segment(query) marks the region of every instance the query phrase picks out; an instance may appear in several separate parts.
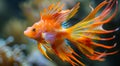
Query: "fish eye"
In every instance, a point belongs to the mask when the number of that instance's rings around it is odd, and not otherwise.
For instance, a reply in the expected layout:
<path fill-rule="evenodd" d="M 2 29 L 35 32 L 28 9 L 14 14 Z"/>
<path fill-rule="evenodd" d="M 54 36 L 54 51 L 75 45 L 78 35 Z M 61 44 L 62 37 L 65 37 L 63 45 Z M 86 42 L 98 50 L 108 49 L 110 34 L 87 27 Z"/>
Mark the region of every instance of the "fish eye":
<path fill-rule="evenodd" d="M 31 30 L 35 32 L 37 30 L 34 28 Z"/>

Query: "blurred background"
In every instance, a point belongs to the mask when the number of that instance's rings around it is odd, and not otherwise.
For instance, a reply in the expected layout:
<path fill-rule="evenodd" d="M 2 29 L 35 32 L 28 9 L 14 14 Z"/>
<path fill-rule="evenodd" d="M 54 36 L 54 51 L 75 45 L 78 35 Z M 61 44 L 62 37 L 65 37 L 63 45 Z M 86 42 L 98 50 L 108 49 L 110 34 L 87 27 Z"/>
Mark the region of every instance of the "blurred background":
<path fill-rule="evenodd" d="M 70 64 L 66 62 L 62 62 L 59 58 L 53 55 L 48 53 L 49 55 L 53 60 L 54 61 L 50 61 L 43 56 L 38 50 L 37 47 L 37 43 L 36 41 L 26 37 L 25 35 L 24 37 L 23 31 L 29 26 L 30 26 L 36 22 L 40 19 L 39 12 L 44 8 L 48 6 L 52 3 L 55 3 L 59 1 L 63 3 L 65 3 L 65 5 L 64 9 L 68 9 L 73 7 L 77 2 L 80 2 L 80 8 L 77 14 L 72 18 L 68 21 L 73 22 L 69 24 L 70 26 L 73 25 L 87 16 L 91 10 L 89 7 L 89 4 L 90 2 L 93 7 L 96 7 L 99 3 L 103 1 L 103 0 L 65 0 L 0 0 L 0 66 L 71 66 Z M 102 62 L 95 61 L 91 61 L 85 57 L 83 59 L 79 59 L 85 63 L 86 65 L 87 66 L 120 66 L 120 52 L 116 54 L 111 56 L 106 57 L 106 61 Z M 117 15 L 116 16 L 112 21 L 107 24 L 104 25 L 103 28 L 108 30 L 111 29 L 120 28 L 120 10 L 119 10 Z M 113 40 L 111 41 L 103 42 L 106 44 L 112 45 L 113 43 L 117 43 L 117 46 L 113 49 L 109 51 L 111 51 L 120 50 L 120 30 L 116 31 L 116 32 L 106 35 L 107 36 L 115 35 L 117 37 Z M 100 51 L 104 50 L 100 48 L 99 51 Z M 76 51 L 77 52 L 79 51 L 74 48 Z M 119 7 L 120 9 L 120 5 L 119 3 Z M 101 42 L 103 43 L 102 41 Z"/>

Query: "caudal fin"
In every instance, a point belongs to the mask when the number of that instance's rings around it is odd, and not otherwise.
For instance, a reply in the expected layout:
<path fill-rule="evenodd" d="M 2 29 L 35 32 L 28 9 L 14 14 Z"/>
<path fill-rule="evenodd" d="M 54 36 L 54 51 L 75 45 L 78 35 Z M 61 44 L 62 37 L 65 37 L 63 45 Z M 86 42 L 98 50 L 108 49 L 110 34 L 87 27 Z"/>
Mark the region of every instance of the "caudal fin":
<path fill-rule="evenodd" d="M 92 61 L 93 59 L 93 58 L 91 59 L 90 57 L 100 57 L 100 58 L 95 60 L 99 60 L 101 59 L 101 55 L 103 57 L 107 55 L 111 55 L 109 54 L 104 53 L 98 54 L 98 52 L 96 53 L 95 49 L 96 47 L 100 47 L 108 49 L 110 49 L 116 46 L 117 45 L 110 46 L 102 45 L 104 44 L 95 43 L 94 40 L 102 40 L 106 41 L 107 40 L 111 40 L 115 38 L 115 36 L 108 38 L 101 38 L 97 35 L 104 34 L 105 34 L 113 32 L 119 29 L 109 30 L 104 30 L 102 27 L 102 25 L 111 21 L 115 16 L 118 10 L 118 1 L 116 0 L 108 0 L 110 1 L 105 0 L 97 6 L 86 18 L 69 28 L 67 30 L 68 33 L 71 33 L 70 37 L 67 39 L 69 40 L 84 54 L 87 56 L 89 56 L 89 57 Z M 106 6 L 105 9 L 103 9 L 101 13 L 97 16 L 99 10 L 100 11 L 104 6 Z M 114 11 L 114 12 L 111 13 L 112 9 L 113 8 L 116 3 L 116 7 Z M 110 15 L 112 16 L 109 16 Z"/>

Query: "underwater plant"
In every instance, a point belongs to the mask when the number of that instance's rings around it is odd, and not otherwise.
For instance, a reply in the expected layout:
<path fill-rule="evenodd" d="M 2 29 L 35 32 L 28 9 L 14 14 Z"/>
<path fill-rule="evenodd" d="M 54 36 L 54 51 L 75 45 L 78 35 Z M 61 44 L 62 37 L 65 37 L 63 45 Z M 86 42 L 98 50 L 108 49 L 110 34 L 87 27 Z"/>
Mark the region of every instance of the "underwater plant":
<path fill-rule="evenodd" d="M 118 28 L 113 30 L 105 30 L 101 27 L 105 24 L 111 21 L 115 16 L 118 10 L 118 1 L 116 0 L 105 0 L 99 4 L 96 8 L 91 7 L 92 9 L 92 10 L 88 16 L 82 20 L 80 21 L 76 24 L 70 27 L 66 28 L 62 27 L 62 23 L 66 22 L 76 14 L 79 8 L 79 1 L 72 9 L 62 10 L 62 9 L 64 5 L 65 4 L 61 5 L 59 1 L 57 4 L 52 4 L 47 8 L 40 12 L 40 19 L 37 23 L 33 24 L 33 26 L 26 28 L 28 29 L 24 31 L 24 34 L 29 37 L 36 40 L 38 43 L 38 47 L 42 54 L 46 56 L 48 59 L 52 59 L 47 55 L 46 51 L 48 51 L 55 54 L 61 59 L 70 63 L 74 66 L 78 65 L 79 64 L 83 66 L 85 66 L 85 64 L 78 60 L 75 56 L 82 57 L 76 53 L 69 44 L 66 43 L 65 40 L 66 39 L 72 43 L 77 49 L 87 57 L 92 60 L 104 61 L 104 57 L 108 56 L 106 55 L 111 55 L 116 53 L 119 51 L 109 52 L 99 52 L 94 50 L 98 47 L 101 47 L 107 49 L 111 49 L 115 47 L 116 45 L 115 43 L 113 46 L 109 46 L 95 42 L 94 40 L 101 40 L 105 41 L 114 39 L 115 37 L 115 36 L 108 38 L 102 38 L 97 35 L 104 34 L 106 34 L 114 32 L 118 30 Z M 116 7 L 113 13 L 111 13 L 112 9 L 115 4 L 116 6 Z M 99 11 L 102 10 L 102 11 L 98 16 L 98 11 Z M 104 7 L 105 7 L 103 10 L 101 9 Z M 110 15 L 112 16 L 109 16 Z"/>

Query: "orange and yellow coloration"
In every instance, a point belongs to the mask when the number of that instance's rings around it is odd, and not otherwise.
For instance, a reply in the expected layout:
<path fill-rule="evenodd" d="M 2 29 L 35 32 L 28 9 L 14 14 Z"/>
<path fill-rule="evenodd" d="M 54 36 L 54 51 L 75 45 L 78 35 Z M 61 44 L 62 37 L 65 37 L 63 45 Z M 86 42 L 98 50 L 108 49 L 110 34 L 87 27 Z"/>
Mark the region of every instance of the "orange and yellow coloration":
<path fill-rule="evenodd" d="M 63 4 L 61 7 L 60 3 L 50 5 L 50 6 L 42 11 L 41 11 L 40 15 L 41 19 L 31 27 L 30 27 L 25 31 L 24 32 L 25 35 L 38 41 L 38 47 L 42 54 L 46 56 L 46 57 L 50 59 L 47 54 L 46 51 L 48 50 L 53 53 L 55 54 L 64 61 L 66 61 L 70 63 L 74 66 L 78 65 L 79 64 L 83 66 L 85 66 L 85 64 L 84 64 L 76 58 L 73 56 L 78 56 L 80 57 L 70 46 L 66 44 L 65 39 L 68 39 L 75 47 L 79 49 L 80 53 L 81 52 L 87 57 L 92 60 L 94 60 L 103 61 L 105 56 L 110 55 L 117 53 L 117 51 L 108 53 L 106 52 L 99 52 L 95 51 L 96 46 L 97 47 L 100 47 L 108 49 L 110 49 L 116 46 L 116 44 L 115 44 L 112 46 L 108 46 L 94 42 L 94 40 L 110 40 L 114 38 L 114 36 L 110 38 L 101 38 L 97 35 L 102 34 L 104 34 L 113 32 L 117 30 L 118 29 L 112 30 L 106 30 L 102 29 L 102 25 L 111 21 L 116 14 L 118 10 L 118 1 L 116 0 L 104 0 L 103 2 L 98 5 L 95 9 L 93 9 L 89 15 L 81 21 L 74 25 L 68 28 L 64 28 L 62 27 L 62 23 L 68 20 L 75 15 L 78 10 L 79 6 L 80 3 L 78 3 L 71 9 L 66 10 L 62 10 L 63 6 Z M 112 9 L 114 5 L 115 3 L 116 5 L 115 11 L 111 14 Z M 101 7 L 105 7 L 99 15 L 95 15 L 103 8 Z M 44 50 L 45 48 L 47 50 Z M 110 15 L 112 16 L 109 16 Z M 44 49 L 43 48 L 44 46 Z"/>

